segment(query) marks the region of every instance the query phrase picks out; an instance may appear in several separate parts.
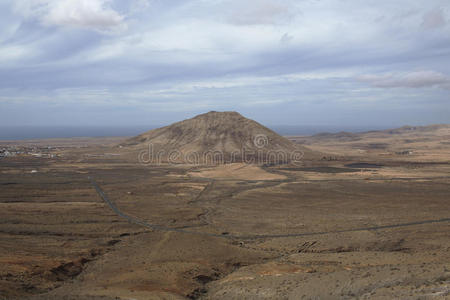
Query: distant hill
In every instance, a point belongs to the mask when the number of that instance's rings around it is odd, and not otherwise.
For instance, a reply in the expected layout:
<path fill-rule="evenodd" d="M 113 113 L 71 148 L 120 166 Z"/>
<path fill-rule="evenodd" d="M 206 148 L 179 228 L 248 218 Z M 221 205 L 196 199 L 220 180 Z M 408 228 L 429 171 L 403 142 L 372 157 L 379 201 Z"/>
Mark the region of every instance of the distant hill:
<path fill-rule="evenodd" d="M 303 136 L 289 137 L 294 142 L 314 150 L 335 155 L 351 155 L 364 157 L 366 160 L 370 155 L 374 155 L 379 159 L 397 159 L 423 161 L 442 161 L 446 162 L 450 161 L 450 124 L 437 124 L 439 125 L 419 126 L 404 126 L 399 128 L 393 129 L 355 133 L 346 132 L 330 133 L 323 133 L 310 136 Z"/>
<path fill-rule="evenodd" d="M 171 125 L 149 131 L 127 140 L 119 146 L 123 149 L 135 149 L 143 151 L 150 149 L 153 155 L 158 155 L 158 159 L 163 161 L 198 162 L 204 162 L 211 159 L 218 163 L 221 154 L 223 162 L 281 163 L 290 161 L 294 155 L 298 159 L 301 153 L 312 153 L 307 148 L 297 145 L 257 122 L 244 117 L 236 112 L 220 112 L 212 111 Z"/>
<path fill-rule="evenodd" d="M 433 124 L 435 125 L 421 126 L 411 126 L 407 125 L 399 128 L 375 131 L 360 132 L 356 133 L 348 132 L 326 133 L 320 133 L 304 138 L 312 142 L 315 140 L 328 140 L 351 141 L 355 141 L 368 138 L 385 137 L 396 135 L 402 135 L 403 137 L 412 136 L 422 136 L 425 134 L 441 135 L 445 135 L 449 134 L 450 130 L 450 124 Z M 293 138 L 296 140 L 301 140 L 302 136 L 297 138 Z"/>
<path fill-rule="evenodd" d="M 382 131 L 382 132 L 390 134 L 401 134 L 416 133 L 437 132 L 441 130 L 449 130 L 450 128 L 450 124 L 433 124 L 435 125 L 421 126 L 411 126 L 407 125 L 399 128 L 394 129 L 390 129 Z"/>

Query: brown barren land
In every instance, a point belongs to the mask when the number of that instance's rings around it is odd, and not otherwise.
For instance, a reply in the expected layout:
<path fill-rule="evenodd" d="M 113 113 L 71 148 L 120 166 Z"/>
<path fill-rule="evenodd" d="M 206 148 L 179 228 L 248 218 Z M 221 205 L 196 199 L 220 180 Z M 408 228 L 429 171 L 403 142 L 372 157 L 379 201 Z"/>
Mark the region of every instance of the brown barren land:
<path fill-rule="evenodd" d="M 241 162 L 223 165 L 169 164 L 143 164 L 138 162 L 138 147 L 125 138 L 22 141 L 0 142 L 0 147 L 34 148 L 34 155 L 26 152 L 0 159 L 0 299 L 303 299 L 449 299 L 450 289 L 450 125 L 426 127 L 406 127 L 396 130 L 355 134 L 327 134 L 308 137 L 290 137 L 291 143 L 310 153 L 299 163 L 249 165 Z M 160 140 L 169 139 L 172 132 L 161 131 L 143 135 L 146 141 L 158 135 Z M 119 214 L 100 196 L 102 192 L 117 209 Z M 278 147 L 287 142 L 273 135 Z M 88 177 L 98 185 L 97 191 Z"/>

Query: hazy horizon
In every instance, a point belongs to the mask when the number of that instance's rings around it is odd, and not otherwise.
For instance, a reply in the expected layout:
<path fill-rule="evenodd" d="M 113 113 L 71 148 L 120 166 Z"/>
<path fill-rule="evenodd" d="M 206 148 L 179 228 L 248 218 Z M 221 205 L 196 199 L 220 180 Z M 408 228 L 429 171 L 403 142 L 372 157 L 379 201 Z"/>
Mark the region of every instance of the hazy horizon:
<path fill-rule="evenodd" d="M 162 124 L 158 125 L 110 126 L 78 126 L 74 125 L 70 126 L 59 126 L 55 125 L 51 126 L 35 126 L 31 125 L 25 126 L 3 126 L 0 132 L 0 140 L 18 140 L 35 139 L 58 138 L 96 137 L 110 137 L 133 136 L 138 135 L 146 131 L 169 125 L 170 124 Z M 351 126 L 329 125 L 313 126 L 315 125 L 278 125 L 262 124 L 283 136 L 298 135 L 312 135 L 320 133 L 353 132 L 351 133 L 390 129 L 394 127 L 378 126 Z M 412 126 L 425 126 L 434 124 L 405 124 L 401 126 L 411 125 Z"/>

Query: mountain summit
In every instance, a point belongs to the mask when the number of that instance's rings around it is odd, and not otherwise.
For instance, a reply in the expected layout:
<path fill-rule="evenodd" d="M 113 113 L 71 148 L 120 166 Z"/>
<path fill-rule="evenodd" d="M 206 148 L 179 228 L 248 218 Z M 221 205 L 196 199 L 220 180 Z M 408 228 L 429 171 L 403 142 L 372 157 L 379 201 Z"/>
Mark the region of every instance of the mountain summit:
<path fill-rule="evenodd" d="M 171 125 L 149 131 L 126 141 L 120 146 L 133 149 L 148 150 L 149 159 L 153 160 L 191 163 L 206 162 L 220 163 L 239 162 L 262 163 L 276 163 L 289 162 L 293 159 L 299 159 L 302 155 L 304 148 L 297 145 L 257 122 L 244 117 L 237 112 L 228 111 L 224 112 L 212 111 Z"/>

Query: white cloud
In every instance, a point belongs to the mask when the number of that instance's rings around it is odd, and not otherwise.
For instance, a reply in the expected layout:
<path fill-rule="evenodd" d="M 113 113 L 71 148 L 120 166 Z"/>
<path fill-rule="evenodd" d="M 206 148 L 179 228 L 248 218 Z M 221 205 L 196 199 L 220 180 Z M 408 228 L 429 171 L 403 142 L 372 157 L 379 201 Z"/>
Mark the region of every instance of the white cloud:
<path fill-rule="evenodd" d="M 160 89 L 148 89 L 140 95 L 145 98 L 148 97 L 163 97 L 168 98 L 183 94 L 194 94 L 201 91 L 210 90 L 228 89 L 250 87 L 266 87 L 287 84 L 294 84 L 306 81 L 320 80 L 324 81 L 332 79 L 337 79 L 344 80 L 355 76 L 355 71 L 348 69 L 350 70 L 334 71 L 327 71 L 327 70 L 312 72 L 295 73 L 276 76 L 238 76 L 217 78 L 205 80 L 200 80 L 174 84 L 169 87 Z"/>
<path fill-rule="evenodd" d="M 19 59 L 25 56 L 30 52 L 27 48 L 16 45 L 8 45 L 6 46 L 1 46 L 0 49 L 0 61 L 2 64 L 4 66 L 14 62 L 14 61 Z"/>
<path fill-rule="evenodd" d="M 112 28 L 121 25 L 123 17 L 107 6 L 107 0 L 62 0 L 52 3 L 49 13 L 44 17 L 44 21 L 51 24 L 62 25 L 71 25 L 90 28 L 103 29 Z"/>
<path fill-rule="evenodd" d="M 357 77 L 358 80 L 368 83 L 373 86 L 379 88 L 397 88 L 401 87 L 406 88 L 414 88 L 437 87 L 448 89 L 450 89 L 450 77 L 442 73 L 434 71 L 413 71 L 415 72 L 403 73 L 387 73 L 376 75 L 372 74 L 364 75 Z"/>
<path fill-rule="evenodd" d="M 233 9 L 229 15 L 229 21 L 234 24 L 241 25 L 270 25 L 287 21 L 293 17 L 294 18 L 293 7 L 289 1 L 283 0 L 279 1 L 269 0 L 247 0 L 245 1 L 230 1 L 224 2 Z"/>
<path fill-rule="evenodd" d="M 107 31 L 124 29 L 126 26 L 124 22 L 124 17 L 111 8 L 111 0 L 19 0 L 14 3 L 16 12 L 28 18 L 32 17 L 37 19 L 45 25 L 68 26 L 72 26 L 93 29 L 101 31 Z"/>
<path fill-rule="evenodd" d="M 273 28 L 266 26 L 262 27 L 242 26 L 237 30 L 235 25 L 220 23 L 209 20 L 193 20 L 184 20 L 184 23 L 176 22 L 163 27 L 147 30 L 106 41 L 91 53 L 87 53 L 85 58 L 91 61 L 114 59 L 125 56 L 132 59 L 138 57 L 144 62 L 173 63 L 226 62 L 237 62 L 241 55 L 256 53 L 263 49 L 270 49 L 279 46 L 281 34 Z"/>

